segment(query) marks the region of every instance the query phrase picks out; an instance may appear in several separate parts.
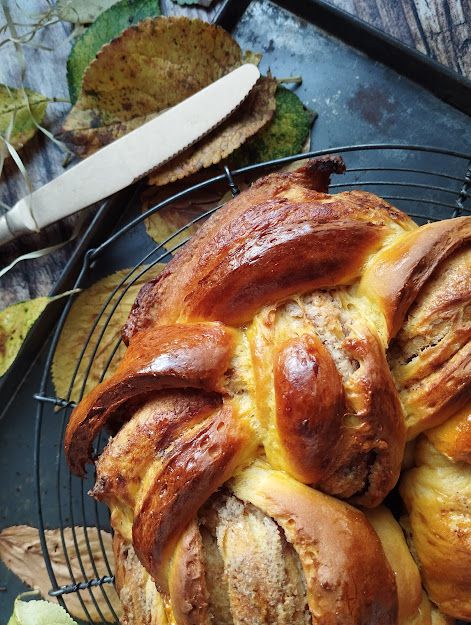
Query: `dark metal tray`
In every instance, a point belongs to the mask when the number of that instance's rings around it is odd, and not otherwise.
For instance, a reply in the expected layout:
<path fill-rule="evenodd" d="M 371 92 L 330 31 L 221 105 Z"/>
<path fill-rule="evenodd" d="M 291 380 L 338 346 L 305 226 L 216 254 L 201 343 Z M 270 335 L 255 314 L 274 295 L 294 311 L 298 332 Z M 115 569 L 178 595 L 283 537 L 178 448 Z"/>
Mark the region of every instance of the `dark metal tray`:
<path fill-rule="evenodd" d="M 297 91 L 301 99 L 320 114 L 313 131 L 313 149 L 320 151 L 341 151 L 349 169 L 348 177 L 334 179 L 333 188 L 364 186 L 390 199 L 399 207 L 420 216 L 433 219 L 452 216 L 456 210 L 467 210 L 466 176 L 471 152 L 471 124 L 468 115 L 471 98 L 471 87 L 462 79 L 411 50 L 318 0 L 307 1 L 228 0 L 218 17 L 218 21 L 233 32 L 243 48 L 264 52 L 261 68 L 264 72 L 270 67 L 276 76 L 303 75 L 303 83 Z M 27 368 L 43 346 L 49 347 L 50 334 L 64 303 L 60 302 L 42 318 L 35 328 L 10 374 L 5 377 L 0 392 L 0 410 L 10 403 L 0 424 L 1 466 L 4 481 L 0 494 L 0 526 L 25 523 L 53 528 L 74 523 L 94 526 L 107 523 L 106 510 L 96 507 L 86 495 L 87 485 L 67 475 L 62 454 L 62 429 L 68 411 L 56 412 L 47 402 L 54 394 L 48 372 L 48 357 L 44 352 L 30 369 L 21 391 L 9 402 Z M 131 190 L 103 205 L 63 274 L 57 289 L 64 290 L 71 287 L 82 268 L 82 257 L 87 250 L 99 247 L 118 227 L 116 215 L 124 224 L 138 215 L 137 201 Z M 117 269 L 140 263 L 146 253 L 155 253 L 156 248 L 140 222 L 93 254 L 82 275 L 84 285 Z M 0 621 L 8 619 L 14 596 L 24 587 L 0 565 L 0 585 L 8 589 L 0 594 Z M 32 396 L 40 389 L 42 399 L 37 406 Z M 409 149 L 415 146 L 434 146 L 438 149 Z M 110 574 L 110 570 L 98 571 L 97 576 Z M 38 520 L 38 500 L 41 507 L 41 516 Z M 364 144 L 383 144 L 380 148 Z M 413 77 L 421 86 L 405 77 Z"/>

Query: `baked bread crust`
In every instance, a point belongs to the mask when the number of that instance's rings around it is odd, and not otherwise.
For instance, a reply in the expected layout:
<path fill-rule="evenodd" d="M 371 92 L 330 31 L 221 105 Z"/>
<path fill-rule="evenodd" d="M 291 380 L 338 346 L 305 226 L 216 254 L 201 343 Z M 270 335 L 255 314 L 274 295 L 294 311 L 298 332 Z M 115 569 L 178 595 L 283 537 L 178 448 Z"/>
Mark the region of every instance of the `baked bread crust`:
<path fill-rule="evenodd" d="M 386 625 L 398 622 L 429 623 L 434 613 L 415 586 L 408 607 L 394 575 L 394 561 L 363 514 L 330 495 L 370 508 L 379 505 L 398 480 L 406 438 L 442 422 L 468 402 L 471 376 L 467 365 L 469 329 L 464 322 L 469 287 L 462 285 L 454 298 L 460 268 L 467 265 L 466 247 L 471 231 L 471 217 L 417 227 L 407 216 L 372 194 L 358 191 L 327 195 L 329 173 L 344 171 L 340 158 L 313 160 L 295 172 L 267 176 L 235 198 L 209 220 L 157 278 L 142 288 L 122 334 L 128 348 L 117 372 L 91 392 L 73 412 L 64 438 L 70 469 L 83 476 L 95 436 L 103 427 L 123 424 L 97 462 L 97 482 L 91 494 L 110 505 L 112 525 L 128 555 L 130 546 L 157 586 L 169 624 L 293 623 Z M 272 571 L 267 568 L 262 549 L 244 557 L 244 531 L 256 545 L 261 535 L 286 564 Z M 440 310 L 449 312 L 445 343 L 437 339 L 431 318 Z M 208 511 L 208 499 L 224 485 L 226 495 Z M 261 574 L 247 578 L 250 561 Z M 138 574 L 134 566 L 128 565 L 127 580 Z M 385 521 L 391 535 L 397 530 Z M 420 352 L 428 349 L 422 365 Z"/>
<path fill-rule="evenodd" d="M 128 344 L 137 332 L 156 323 L 173 323 L 177 321 L 217 320 L 229 325 L 239 325 L 251 319 L 262 306 L 282 300 L 293 294 L 353 283 L 360 275 L 367 260 L 395 234 L 415 228 L 415 224 L 407 216 L 376 196 L 360 190 L 332 195 L 326 193 L 330 174 L 344 171 L 343 162 L 337 156 L 311 160 L 296 172 L 271 174 L 259 180 L 213 215 L 156 279 L 144 286 L 135 303 L 123 331 L 123 338 Z"/>
<path fill-rule="evenodd" d="M 413 551 L 420 565 L 424 584 L 431 599 L 448 615 L 463 620 L 471 620 L 471 517 L 469 509 L 471 498 L 471 407 L 469 405 L 449 421 L 423 435 L 417 443 L 415 455 L 416 467 L 405 473 L 401 481 L 400 488 L 408 513 L 404 523 L 409 530 L 409 537 Z"/>

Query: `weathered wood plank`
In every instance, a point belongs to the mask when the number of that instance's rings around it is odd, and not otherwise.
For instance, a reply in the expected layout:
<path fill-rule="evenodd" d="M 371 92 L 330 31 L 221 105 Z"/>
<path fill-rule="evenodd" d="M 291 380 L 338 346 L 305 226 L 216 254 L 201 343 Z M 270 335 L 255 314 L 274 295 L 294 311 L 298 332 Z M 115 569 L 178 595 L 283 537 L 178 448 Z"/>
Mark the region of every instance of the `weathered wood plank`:
<path fill-rule="evenodd" d="M 471 0 L 394 0 L 328 0 L 333 4 L 355 15 L 366 22 L 395 37 L 404 43 L 412 46 L 435 60 L 471 79 Z"/>
<path fill-rule="evenodd" d="M 466 76 L 471 78 L 471 3 L 467 0 L 450 0 L 446 2 L 428 2 L 424 0 L 418 0 L 414 6 L 406 0 L 401 0 L 412 32 L 419 33 L 428 54 L 443 64 Z M 412 13 L 418 28 L 414 28 L 411 14 Z"/>

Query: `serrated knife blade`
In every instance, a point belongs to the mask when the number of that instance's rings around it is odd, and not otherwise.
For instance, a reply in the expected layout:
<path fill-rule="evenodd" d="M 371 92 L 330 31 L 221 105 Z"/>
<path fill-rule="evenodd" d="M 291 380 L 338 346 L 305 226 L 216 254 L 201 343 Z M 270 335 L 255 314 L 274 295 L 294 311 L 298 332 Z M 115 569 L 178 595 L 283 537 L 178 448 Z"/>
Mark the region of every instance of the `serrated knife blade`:
<path fill-rule="evenodd" d="M 4 215 L 0 217 L 0 246 L 23 234 L 37 232 L 47 226 L 119 191 L 171 159 L 206 135 L 227 118 L 247 96 L 260 76 L 257 66 L 250 64 L 245 64 L 153 119 L 101 149 L 18 202 Z"/>

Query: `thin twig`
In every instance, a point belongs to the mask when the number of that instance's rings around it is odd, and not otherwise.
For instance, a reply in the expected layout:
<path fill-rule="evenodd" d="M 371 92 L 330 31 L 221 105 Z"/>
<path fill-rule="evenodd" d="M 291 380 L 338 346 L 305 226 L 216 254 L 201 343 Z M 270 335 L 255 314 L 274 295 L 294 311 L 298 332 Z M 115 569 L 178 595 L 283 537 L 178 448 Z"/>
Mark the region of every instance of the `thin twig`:
<path fill-rule="evenodd" d="M 30 43 L 39 31 L 43 29 L 59 23 L 62 21 L 57 11 L 56 7 L 52 6 L 49 10 L 36 16 L 30 16 L 34 23 L 29 23 L 15 22 L 12 18 L 6 0 L 2 0 L 1 4 L 5 14 L 6 24 L 0 25 L 0 34 L 10 33 L 4 41 L 0 42 L 0 47 L 11 42 L 15 45 L 28 45 L 31 47 L 41 49 L 48 51 L 52 51 L 52 49 L 40 44 Z M 30 30 L 20 35 L 15 28 L 30 28 Z"/>
<path fill-rule="evenodd" d="M 301 76 L 294 76 L 290 77 L 278 78 L 276 79 L 278 84 L 298 84 L 296 85 L 302 84 L 303 80 Z"/>

